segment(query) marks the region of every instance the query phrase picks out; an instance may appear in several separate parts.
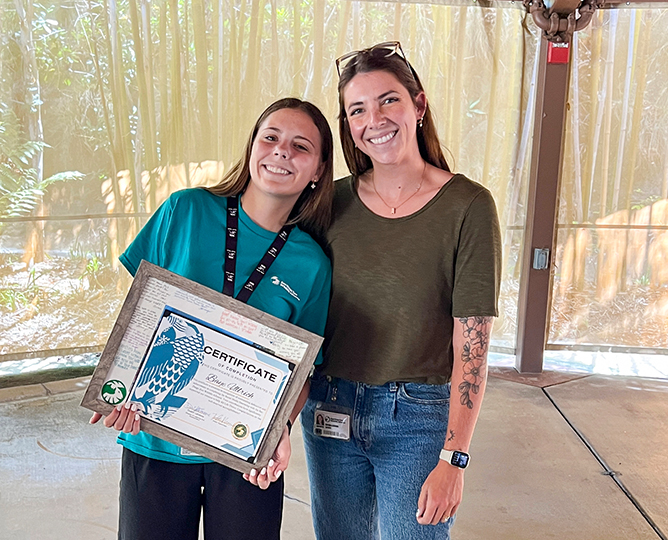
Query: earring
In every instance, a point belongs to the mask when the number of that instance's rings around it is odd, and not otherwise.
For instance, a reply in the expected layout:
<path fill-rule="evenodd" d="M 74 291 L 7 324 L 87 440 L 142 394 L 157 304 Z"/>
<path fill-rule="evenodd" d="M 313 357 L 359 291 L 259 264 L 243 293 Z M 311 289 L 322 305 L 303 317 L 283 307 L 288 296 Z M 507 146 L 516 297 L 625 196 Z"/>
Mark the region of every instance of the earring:
<path fill-rule="evenodd" d="M 420 118 L 417 122 L 417 124 L 418 128 L 422 128 L 423 126 L 423 118 Z"/>
<path fill-rule="evenodd" d="M 310 185 L 311 189 L 315 189 L 317 184 L 316 183 L 315 181 L 312 181 Z"/>

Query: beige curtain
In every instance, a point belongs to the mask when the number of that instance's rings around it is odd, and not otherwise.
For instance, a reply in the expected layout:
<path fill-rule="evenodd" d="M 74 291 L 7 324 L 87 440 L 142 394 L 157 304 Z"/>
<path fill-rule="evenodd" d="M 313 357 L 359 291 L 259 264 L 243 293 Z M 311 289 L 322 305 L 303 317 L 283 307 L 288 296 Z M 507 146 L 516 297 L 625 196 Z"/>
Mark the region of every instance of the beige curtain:
<path fill-rule="evenodd" d="M 639 347 L 668 348 L 668 275 L 665 262 L 668 258 L 668 90 L 665 77 L 668 72 L 668 53 L 662 35 L 668 25 L 668 12 L 657 9 L 599 10 L 590 26 L 575 37 L 562 175 L 557 256 L 549 341 L 557 345 L 588 344 Z"/>

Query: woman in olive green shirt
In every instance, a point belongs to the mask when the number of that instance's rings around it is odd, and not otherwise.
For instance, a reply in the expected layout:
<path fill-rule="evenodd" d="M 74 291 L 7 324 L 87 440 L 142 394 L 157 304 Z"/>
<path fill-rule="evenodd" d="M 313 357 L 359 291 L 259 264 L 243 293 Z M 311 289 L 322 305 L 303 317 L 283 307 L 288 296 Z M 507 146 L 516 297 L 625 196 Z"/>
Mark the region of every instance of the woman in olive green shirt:
<path fill-rule="evenodd" d="M 501 266 L 498 219 L 493 198 L 487 189 L 459 174 L 452 174 L 442 153 L 427 99 L 417 75 L 405 58 L 398 41 L 351 53 L 338 60 L 341 142 L 351 176 L 336 183 L 333 223 L 327 236 L 333 259 L 332 298 L 326 331 L 325 362 L 314 375 L 309 398 L 302 415 L 312 493 L 314 523 L 318 539 L 376 539 L 381 533 L 383 540 L 447 538 L 462 496 L 464 474 L 470 442 L 485 390 L 487 350 L 492 321 L 496 315 Z"/>

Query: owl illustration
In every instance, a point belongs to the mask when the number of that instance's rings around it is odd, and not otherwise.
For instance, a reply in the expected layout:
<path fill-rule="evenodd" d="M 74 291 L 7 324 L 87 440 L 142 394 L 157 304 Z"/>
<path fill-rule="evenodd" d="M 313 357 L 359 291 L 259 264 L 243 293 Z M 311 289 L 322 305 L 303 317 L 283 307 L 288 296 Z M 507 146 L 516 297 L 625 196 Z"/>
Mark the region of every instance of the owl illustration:
<path fill-rule="evenodd" d="M 177 396 L 192 380 L 202 362 L 204 355 L 204 339 L 198 328 L 177 315 L 172 314 L 167 317 L 167 325 L 158 335 L 133 393 L 131 400 L 142 405 L 144 415 L 154 420 L 160 420 L 172 414 L 186 402 L 186 398 Z"/>

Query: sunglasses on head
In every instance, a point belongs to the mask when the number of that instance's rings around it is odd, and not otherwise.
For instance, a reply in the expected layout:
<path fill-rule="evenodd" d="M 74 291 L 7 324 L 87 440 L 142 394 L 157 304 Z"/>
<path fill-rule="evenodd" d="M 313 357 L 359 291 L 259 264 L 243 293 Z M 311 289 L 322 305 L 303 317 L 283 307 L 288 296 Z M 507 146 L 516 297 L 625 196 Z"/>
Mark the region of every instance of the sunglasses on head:
<path fill-rule="evenodd" d="M 371 53 L 378 50 L 383 51 L 387 51 L 386 57 L 396 54 L 404 61 L 414 79 L 413 71 L 404 53 L 399 41 L 389 41 L 374 45 L 374 46 L 364 49 L 347 53 L 336 59 L 336 67 L 340 79 L 341 76 L 341 72 L 357 60 L 358 56 Z"/>

